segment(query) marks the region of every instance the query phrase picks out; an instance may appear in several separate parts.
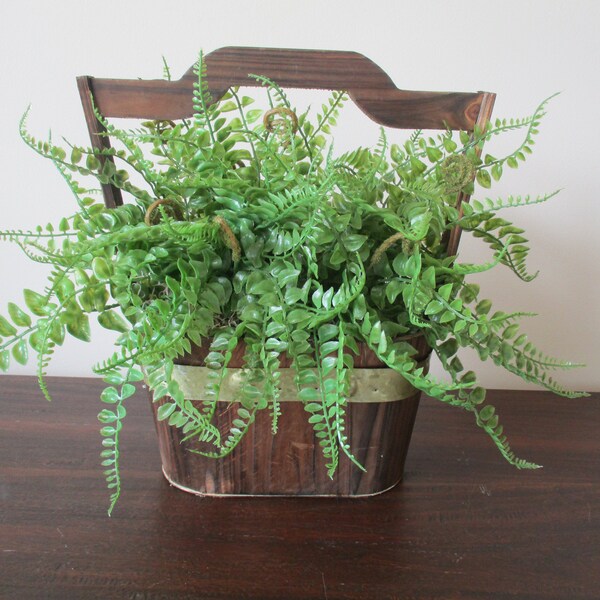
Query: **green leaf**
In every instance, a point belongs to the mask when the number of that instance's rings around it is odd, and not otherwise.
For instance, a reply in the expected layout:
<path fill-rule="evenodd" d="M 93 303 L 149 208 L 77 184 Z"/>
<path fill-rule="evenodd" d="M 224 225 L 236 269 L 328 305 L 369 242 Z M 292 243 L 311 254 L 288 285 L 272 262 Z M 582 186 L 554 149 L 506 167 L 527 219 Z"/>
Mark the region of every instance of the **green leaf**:
<path fill-rule="evenodd" d="M 60 323 L 57 319 L 53 319 L 50 326 L 49 335 L 50 339 L 58 345 L 60 346 L 64 341 L 65 333 L 65 329 L 62 323 Z"/>
<path fill-rule="evenodd" d="M 298 393 L 298 397 L 301 401 L 306 402 L 313 402 L 319 399 L 319 395 L 318 391 L 312 388 L 302 388 Z M 304 408 L 307 410 L 313 405 L 309 405 Z M 320 409 L 320 406 L 317 407 Z"/>
<path fill-rule="evenodd" d="M 0 315 L 0 335 L 6 337 L 11 337 L 17 334 L 17 330 L 13 326 L 7 319 Z"/>
<path fill-rule="evenodd" d="M 443 142 L 442 141 L 445 150 L 449 153 L 451 153 L 455 151 L 457 147 L 457 144 L 449 137 L 444 137 Z"/>
<path fill-rule="evenodd" d="M 115 412 L 111 410 L 107 409 L 103 409 L 97 416 L 98 420 L 102 423 L 107 424 L 115 422 L 118 418 Z"/>
<path fill-rule="evenodd" d="M 403 283 L 398 279 L 392 279 L 387 285 L 385 289 L 386 296 L 391 305 L 396 301 L 398 296 L 402 291 L 404 287 L 404 283 Z"/>
<path fill-rule="evenodd" d="M 69 279 L 63 276 L 55 287 L 55 292 L 58 299 L 62 302 L 66 302 L 69 298 L 73 296 L 75 289 L 73 282 Z"/>
<path fill-rule="evenodd" d="M 25 289 L 23 293 L 26 305 L 33 314 L 37 316 L 45 316 L 46 314 L 45 310 L 47 303 L 47 298 L 40 294 L 29 289 Z"/>
<path fill-rule="evenodd" d="M 456 316 L 453 312 L 449 311 L 445 311 L 440 318 L 439 321 L 441 324 L 448 323 L 456 319 Z"/>
<path fill-rule="evenodd" d="M 87 312 L 90 312 L 94 310 L 94 296 L 92 288 L 88 288 L 84 290 L 79 294 L 79 302 L 83 310 Z"/>
<path fill-rule="evenodd" d="M 176 403 L 168 403 L 160 406 L 157 411 L 157 419 L 160 421 L 167 419 L 174 411 L 177 407 Z"/>
<path fill-rule="evenodd" d="M 476 300 L 478 294 L 480 289 L 479 285 L 475 284 L 465 284 L 463 288 L 462 288 L 460 292 L 460 296 L 465 303 L 470 303 Z"/>
<path fill-rule="evenodd" d="M 491 187 L 491 178 L 489 173 L 485 170 L 479 169 L 477 172 L 476 179 L 478 183 L 482 187 L 487 189 Z"/>
<path fill-rule="evenodd" d="M 325 324 L 319 327 L 318 332 L 319 342 L 324 343 L 338 336 L 339 330 L 339 326 L 329 323 L 331 324 Z"/>
<path fill-rule="evenodd" d="M 323 295 L 322 300 L 323 307 L 327 310 L 329 310 L 331 306 L 331 302 L 334 294 L 334 290 L 333 288 L 329 288 Z"/>
<path fill-rule="evenodd" d="M 507 362 L 511 361 L 514 357 L 514 351 L 512 347 L 509 343 L 503 341 L 500 347 L 502 357 L 505 362 Z"/>
<path fill-rule="evenodd" d="M 118 390 L 113 387 L 106 387 L 102 392 L 100 396 L 101 401 L 105 403 L 111 404 L 115 404 L 120 400 L 120 396 Z"/>
<path fill-rule="evenodd" d="M 94 310 L 99 311 L 104 311 L 109 297 L 109 295 L 105 285 L 98 285 L 94 288 L 93 299 L 93 306 Z"/>
<path fill-rule="evenodd" d="M 20 327 L 29 327 L 32 322 L 30 316 L 22 310 L 15 304 L 9 301 L 8 305 L 8 309 L 9 315 L 15 324 Z"/>
<path fill-rule="evenodd" d="M 305 291 L 301 288 L 291 287 L 286 290 L 284 299 L 286 303 L 290 305 L 294 304 L 304 297 Z"/>
<path fill-rule="evenodd" d="M 42 335 L 40 330 L 35 330 L 29 337 L 29 343 L 31 347 L 35 352 L 39 353 L 42 349 Z"/>
<path fill-rule="evenodd" d="M 337 340 L 332 340 L 322 344 L 322 345 L 320 349 L 322 355 L 328 355 L 332 353 L 337 351 L 339 347 L 339 344 Z"/>
<path fill-rule="evenodd" d="M 260 296 L 271 293 L 275 290 L 274 282 L 268 279 L 264 279 L 260 281 L 252 283 L 249 277 L 247 289 L 249 294 L 257 295 Z M 285 284 L 283 284 L 278 280 L 281 287 L 284 287 Z"/>
<path fill-rule="evenodd" d="M 449 283 L 442 286 L 438 289 L 438 293 L 445 301 L 449 301 L 450 297 L 452 293 L 453 284 Z"/>
<path fill-rule="evenodd" d="M 338 244 L 336 244 L 332 253 L 329 259 L 329 263 L 333 266 L 336 267 L 340 265 L 346 261 L 346 257 L 344 252 Z"/>
<path fill-rule="evenodd" d="M 248 111 L 246 114 L 246 119 L 249 124 L 253 123 L 259 118 L 260 118 L 263 113 L 263 111 L 259 109 L 255 109 Z"/>
<path fill-rule="evenodd" d="M 73 147 L 71 154 L 71 162 L 75 164 L 79 162 L 82 158 L 82 154 L 81 149 L 77 147 Z"/>
<path fill-rule="evenodd" d="M 491 310 L 492 304 L 490 300 L 485 299 L 485 300 L 480 301 L 476 306 L 475 311 L 476 309 L 477 314 L 482 315 L 488 314 L 487 313 Z"/>
<path fill-rule="evenodd" d="M 498 164 L 493 165 L 491 169 L 491 174 L 492 178 L 496 181 L 498 181 L 501 179 L 503 171 L 502 166 L 499 162 Z"/>
<path fill-rule="evenodd" d="M 116 331 L 120 332 L 124 332 L 129 331 L 130 327 L 127 322 L 116 313 L 111 310 L 99 314 L 97 318 L 100 325 L 107 329 Z"/>
<path fill-rule="evenodd" d="M 230 100 L 220 104 L 219 109 L 221 113 L 230 112 L 235 110 L 238 108 L 236 103 Z"/>
<path fill-rule="evenodd" d="M 292 324 L 296 324 L 304 321 L 309 319 L 311 316 L 309 312 L 303 309 L 295 309 L 289 312 L 287 321 Z"/>
<path fill-rule="evenodd" d="M 454 328 L 454 333 L 458 333 L 464 329 L 465 329 L 468 323 L 464 320 L 459 320 L 455 323 Z"/>
<path fill-rule="evenodd" d="M 121 391 L 121 399 L 125 399 L 130 397 L 135 394 L 136 390 L 135 386 L 132 385 L 128 383 L 127 383 L 122 386 Z"/>
<path fill-rule="evenodd" d="M 369 341 L 370 345 L 379 344 L 381 338 L 382 332 L 382 326 L 380 321 L 377 321 L 373 326 L 370 332 L 369 337 Z"/>
<path fill-rule="evenodd" d="M 422 272 L 421 277 L 421 282 L 426 286 L 431 289 L 435 289 L 436 283 L 435 269 L 432 265 Z"/>
<path fill-rule="evenodd" d="M 0 351 L 0 370 L 4 372 L 8 370 L 10 363 L 10 354 L 8 349 L 7 349 Z"/>
<path fill-rule="evenodd" d="M 486 390 L 481 387 L 475 387 L 472 391 L 470 395 L 470 400 L 475 404 L 481 404 L 485 400 L 486 394 Z"/>
<path fill-rule="evenodd" d="M 432 300 L 427 306 L 425 310 L 425 315 L 433 315 L 437 314 L 443 310 L 444 310 L 444 306 L 441 302 L 434 300 Z"/>
<path fill-rule="evenodd" d="M 491 419 L 495 412 L 495 408 L 491 405 L 487 405 L 480 411 L 479 415 L 480 419 L 484 421 L 489 421 L 487 420 Z"/>
<path fill-rule="evenodd" d="M 322 298 L 324 291 L 323 289 L 320 285 L 313 293 L 311 297 L 312 301 L 316 308 L 320 308 L 322 305 Z"/>
<path fill-rule="evenodd" d="M 521 334 L 518 338 L 514 340 L 513 345 L 513 347 L 517 347 L 524 344 L 527 340 L 527 335 L 525 334 Z"/>
<path fill-rule="evenodd" d="M 87 315 L 81 312 L 69 312 L 65 317 L 65 324 L 68 332 L 73 336 L 83 341 L 89 342 L 91 338 L 89 319 Z"/>
<path fill-rule="evenodd" d="M 354 252 L 359 250 L 364 244 L 367 241 L 368 237 L 367 235 L 354 234 L 350 234 L 343 237 L 342 242 L 347 251 Z"/>
<path fill-rule="evenodd" d="M 99 169 L 100 165 L 100 161 L 94 156 L 90 154 L 88 154 L 86 158 L 86 168 L 91 171 L 95 171 Z"/>
<path fill-rule="evenodd" d="M 20 339 L 12 348 L 12 354 L 14 358 L 19 364 L 24 365 L 28 362 L 28 349 L 27 344 L 25 339 Z"/>
<path fill-rule="evenodd" d="M 96 277 L 100 280 L 104 280 L 110 278 L 111 274 L 111 269 L 108 262 L 102 257 L 96 256 L 92 262 L 92 269 Z"/>
<path fill-rule="evenodd" d="M 443 153 L 437 148 L 429 146 L 428 146 L 426 150 L 426 154 L 428 159 L 430 160 L 430 162 L 434 163 L 438 161 L 443 157 Z"/>
<path fill-rule="evenodd" d="M 63 148 L 55 146 L 51 148 L 51 155 L 59 160 L 64 161 L 66 157 L 66 153 L 64 149 Z"/>
<path fill-rule="evenodd" d="M 506 328 L 503 333 L 502 336 L 505 340 L 511 339 L 515 336 L 519 329 L 519 325 L 515 323 Z"/>
<path fill-rule="evenodd" d="M 131 369 L 129 372 L 129 376 L 128 377 L 129 381 L 143 381 L 144 379 L 144 374 L 139 370 L 135 369 Z"/>
<path fill-rule="evenodd" d="M 355 320 L 360 321 L 363 319 L 367 311 L 366 303 L 364 295 L 360 294 L 354 301 L 352 304 L 352 315 Z"/>

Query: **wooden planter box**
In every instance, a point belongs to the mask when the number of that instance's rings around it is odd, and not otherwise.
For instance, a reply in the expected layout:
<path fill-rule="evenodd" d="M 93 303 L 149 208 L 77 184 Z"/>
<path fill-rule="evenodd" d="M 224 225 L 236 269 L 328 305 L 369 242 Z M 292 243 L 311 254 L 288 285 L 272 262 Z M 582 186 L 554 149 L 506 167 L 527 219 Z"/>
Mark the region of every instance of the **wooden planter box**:
<path fill-rule="evenodd" d="M 247 433 L 232 453 L 221 459 L 206 458 L 188 450 L 204 449 L 199 441 L 191 440 L 181 443 L 185 435 L 178 429 L 155 419 L 164 475 L 171 484 L 185 491 L 201 495 L 234 495 L 331 496 L 356 497 L 374 495 L 390 489 L 400 482 L 421 393 L 401 381 L 397 387 L 399 399 L 387 399 L 383 402 L 377 402 L 377 380 L 387 387 L 387 397 L 395 374 L 381 364 L 370 350 L 363 348 L 360 356 L 355 357 L 355 367 L 361 382 L 357 390 L 363 397 L 351 396 L 347 405 L 347 435 L 353 454 L 366 469 L 366 473 L 357 468 L 343 453 L 333 479 L 329 478 L 322 452 L 301 401 L 282 401 L 279 431 L 274 436 L 271 431 L 271 418 L 268 410 L 260 411 Z M 224 399 L 217 410 L 214 422 L 225 435 L 237 414 L 233 404 Z M 195 367 L 202 366 L 208 348 L 198 348 L 194 353 L 180 360 L 180 364 Z M 422 362 L 428 358 L 430 351 L 421 335 L 409 340 L 418 351 L 417 359 Z M 241 367 L 242 351 L 234 355 L 230 367 Z M 164 399 L 152 404 L 155 416 Z M 372 397 L 364 397 L 365 390 L 372 390 Z"/>
<path fill-rule="evenodd" d="M 339 469 L 332 481 L 328 478 L 320 448 L 316 445 L 302 403 L 291 401 L 283 404 L 280 432 L 271 436 L 268 410 L 258 416 L 249 433 L 231 455 L 221 460 L 205 459 L 187 450 L 195 447 L 195 442 L 180 443 L 184 435 L 164 422 L 156 422 L 165 476 L 173 485 L 197 494 L 292 495 L 318 495 L 359 496 L 379 493 L 394 486 L 400 481 L 420 395 L 414 391 L 401 400 L 386 402 L 363 402 L 349 402 L 347 409 L 347 434 L 353 454 L 367 469 L 366 475 L 342 456 Z M 473 132 L 476 126 L 483 130 L 491 115 L 496 94 L 488 92 L 431 92 L 400 89 L 380 67 L 359 53 L 322 50 L 226 47 L 205 55 L 209 90 L 215 102 L 233 85 L 260 87 L 262 82 L 248 77 L 249 73 L 262 74 L 285 88 L 345 90 L 356 105 L 372 120 L 387 127 L 407 129 L 449 129 Z M 93 148 L 110 149 L 110 141 L 96 111 L 104 117 L 168 120 L 188 118 L 193 114 L 192 94 L 197 78 L 192 67 L 177 81 L 116 80 L 83 76 L 78 78 L 78 85 Z M 101 184 L 106 206 L 112 208 L 123 204 L 121 190 L 110 184 Z M 444 239 L 448 257 L 456 254 L 461 231 L 457 225 Z M 229 429 L 233 411 L 225 401 L 216 418 L 224 432 Z M 381 369 L 374 356 L 366 352 L 354 363 L 360 369 Z M 430 353 L 422 338 L 415 338 L 421 360 Z M 186 358 L 189 365 L 202 365 L 201 352 Z M 462 192 L 457 199 L 457 208 L 469 197 Z"/>

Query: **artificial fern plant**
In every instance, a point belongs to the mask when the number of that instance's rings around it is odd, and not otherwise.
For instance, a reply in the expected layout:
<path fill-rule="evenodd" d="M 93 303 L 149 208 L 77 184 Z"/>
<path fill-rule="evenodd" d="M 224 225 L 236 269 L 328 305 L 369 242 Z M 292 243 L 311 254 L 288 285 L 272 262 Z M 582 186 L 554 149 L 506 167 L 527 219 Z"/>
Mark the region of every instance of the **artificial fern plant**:
<path fill-rule="evenodd" d="M 9 302 L 7 317 L 0 315 L 0 368 L 7 370 L 11 358 L 25 365 L 31 347 L 36 354 L 40 387 L 49 399 L 44 377 L 54 349 L 62 344 L 66 333 L 89 342 L 91 317 L 115 333 L 116 352 L 93 368 L 108 383 L 100 398 L 107 406 L 101 411 L 102 461 L 113 507 L 120 493 L 119 440 L 127 403 L 135 391 L 134 383 L 145 377 L 156 401 L 167 398 L 157 416 L 209 445 L 208 456 L 222 457 L 233 450 L 261 410 L 270 410 L 276 434 L 279 414 L 279 359 L 284 352 L 290 357 L 298 391 L 333 476 L 342 453 L 359 466 L 345 436 L 344 414 L 354 354 L 365 343 L 388 367 L 401 373 L 411 384 L 434 398 L 469 411 L 510 463 L 521 469 L 538 466 L 515 456 L 474 372 L 464 370 L 457 352 L 467 346 L 518 376 L 565 396 L 577 396 L 554 381 L 549 372 L 576 366 L 543 355 L 520 330 L 521 312 L 492 312 L 492 305 L 466 277 L 504 264 L 525 282 L 533 278 L 525 266 L 529 249 L 523 230 L 498 215 L 502 208 L 543 202 L 555 194 L 476 201 L 457 207 L 458 194 L 473 192 L 475 179 L 484 190 L 501 177 L 505 167 L 516 168 L 531 151 L 547 99 L 527 119 L 496 120 L 471 134 L 446 131 L 432 138 L 416 130 L 403 145 L 389 145 L 383 128 L 376 149 L 362 147 L 336 156 L 330 135 L 346 96 L 334 91 L 314 121 L 296 111 L 277 83 L 256 75 L 264 87 L 271 110 L 249 109 L 254 100 L 233 88 L 215 104 L 207 91 L 205 66 L 201 55 L 196 67 L 193 119 L 179 122 L 145 122 L 136 130 L 121 130 L 97 115 L 118 147 L 102 150 L 35 140 L 26 130 L 26 114 L 21 121 L 21 136 L 30 147 L 53 162 L 71 190 L 78 205 L 76 213 L 33 231 L 1 231 L 0 236 L 19 245 L 30 259 L 51 265 L 47 287 L 40 292 L 25 290 L 23 307 Z M 243 341 L 246 347 L 244 376 L 234 426 L 225 438 L 212 422 L 232 351 Z M 201 404 L 187 401 L 172 375 L 174 360 L 203 342 L 211 344 L 206 363 L 212 374 Z M 446 253 L 448 234 L 457 226 L 491 246 L 495 257 L 484 265 L 464 264 Z M 438 382 L 413 360 L 415 351 L 405 336 L 422 333 L 450 377 Z M 131 201 L 109 210 L 77 178 L 81 175 L 121 188 Z M 524 141 L 507 157 L 479 156 L 484 143 L 500 133 L 522 129 Z M 129 181 L 134 172 L 140 184 Z"/>

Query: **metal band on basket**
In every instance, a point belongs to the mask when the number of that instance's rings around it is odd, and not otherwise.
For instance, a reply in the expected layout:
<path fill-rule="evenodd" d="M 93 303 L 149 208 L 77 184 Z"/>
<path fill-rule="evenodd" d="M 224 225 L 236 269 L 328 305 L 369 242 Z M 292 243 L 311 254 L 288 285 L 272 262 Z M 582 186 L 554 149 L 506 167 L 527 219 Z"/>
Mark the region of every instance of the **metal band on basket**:
<path fill-rule="evenodd" d="M 418 391 L 400 374 L 389 368 L 375 368 L 373 369 L 355 369 L 351 375 L 348 401 L 359 403 L 379 403 L 403 400 L 411 397 Z M 193 400 L 204 400 L 206 387 L 211 370 L 206 367 L 179 365 L 174 365 L 172 376 L 181 389 L 186 399 Z M 228 402 L 235 401 L 243 383 L 242 373 L 243 369 L 237 368 L 228 368 L 221 386 L 220 400 Z M 279 384 L 281 390 L 280 401 L 298 401 L 296 385 L 294 381 L 295 370 L 290 368 L 281 368 Z M 418 363 L 418 367 L 427 367 L 429 359 Z"/>

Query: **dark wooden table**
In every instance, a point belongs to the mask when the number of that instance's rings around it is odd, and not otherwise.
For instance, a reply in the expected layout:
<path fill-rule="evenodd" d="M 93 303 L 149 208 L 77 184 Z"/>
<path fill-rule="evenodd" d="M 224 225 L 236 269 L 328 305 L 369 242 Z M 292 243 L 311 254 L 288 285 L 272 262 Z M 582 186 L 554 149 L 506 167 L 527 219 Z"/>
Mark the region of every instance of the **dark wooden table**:
<path fill-rule="evenodd" d="M 578 400 L 558 399 L 547 393 L 491 391 L 516 452 L 545 465 L 543 470 L 521 473 L 504 463 L 484 434 L 474 427 L 468 415 L 425 398 L 418 416 L 403 483 L 391 492 L 369 499 L 212 499 L 195 497 L 169 487 L 161 474 L 150 410 L 143 393 L 131 399 L 123 433 L 123 495 L 111 519 L 106 516 L 107 498 L 98 458 L 100 447 L 96 414 L 102 406 L 96 399 L 103 384 L 95 379 L 54 378 L 49 386 L 55 397 L 52 406 L 43 400 L 32 377 L 2 376 L 0 382 L 0 599 L 258 599 L 271 600 L 350 599 L 373 600 L 444 599 L 600 599 L 600 396 Z"/>

